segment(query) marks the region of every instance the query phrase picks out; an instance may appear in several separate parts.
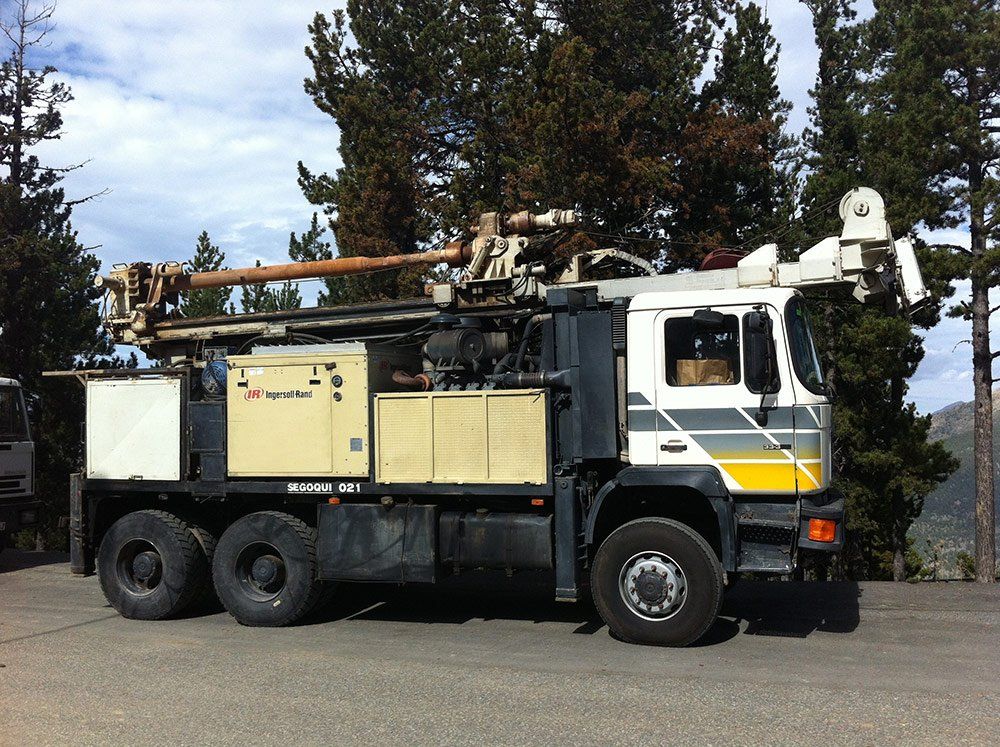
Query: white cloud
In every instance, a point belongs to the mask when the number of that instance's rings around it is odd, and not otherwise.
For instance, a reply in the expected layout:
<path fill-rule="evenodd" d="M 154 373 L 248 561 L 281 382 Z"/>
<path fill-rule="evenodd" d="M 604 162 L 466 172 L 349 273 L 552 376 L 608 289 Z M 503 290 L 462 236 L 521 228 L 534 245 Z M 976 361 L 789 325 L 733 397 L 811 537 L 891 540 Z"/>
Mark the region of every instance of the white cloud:
<path fill-rule="evenodd" d="M 92 159 L 86 167 L 67 176 L 65 187 L 72 198 L 110 189 L 109 194 L 75 209 L 74 222 L 86 244 L 101 244 L 99 255 L 106 265 L 122 261 L 184 259 L 191 254 L 196 235 L 205 228 L 222 247 L 233 265 L 287 261 L 288 232 L 307 227 L 312 210 L 297 185 L 296 162 L 301 159 L 316 170 L 336 169 L 338 131 L 331 119 L 317 110 L 301 86 L 311 71 L 303 50 L 309 40 L 306 27 L 316 10 L 315 2 L 105 2 L 98 5 L 78 0 L 64 0 L 59 5 L 50 47 L 40 60 L 54 64 L 76 97 L 64 110 L 64 137 L 39 151 L 47 163 L 66 164 Z"/>
<path fill-rule="evenodd" d="M 227 253 L 231 266 L 286 261 L 288 231 L 307 227 L 312 210 L 296 184 L 296 161 L 301 160 L 315 170 L 336 169 L 338 130 L 330 118 L 318 111 L 301 87 L 311 70 L 303 51 L 308 41 L 307 26 L 319 6 L 327 11 L 344 3 L 298 0 L 276 3 L 259 0 L 159 0 L 106 0 L 101 3 L 60 0 L 50 46 L 36 61 L 54 64 L 77 98 L 64 109 L 65 134 L 39 152 L 49 164 L 62 165 L 93 159 L 86 167 L 68 175 L 64 186 L 73 198 L 110 189 L 110 194 L 75 208 L 74 223 L 85 243 L 102 245 L 98 252 L 105 265 L 123 261 L 181 259 L 190 256 L 196 236 L 205 228 Z M 781 47 L 779 81 L 783 95 L 794 104 L 787 130 L 797 135 L 807 124 L 808 89 L 814 84 L 817 56 L 809 13 L 803 4 L 788 0 L 765 4 Z M 971 398 L 970 350 L 957 342 L 969 336 L 966 322 L 948 319 L 926 334 L 927 355 L 911 383 L 910 395 L 924 412 L 958 400 Z M 967 231 L 934 232 L 937 241 L 968 244 Z M 315 297 L 315 282 L 301 286 L 307 301 Z M 872 13 L 868 0 L 858 5 L 862 18 Z"/>

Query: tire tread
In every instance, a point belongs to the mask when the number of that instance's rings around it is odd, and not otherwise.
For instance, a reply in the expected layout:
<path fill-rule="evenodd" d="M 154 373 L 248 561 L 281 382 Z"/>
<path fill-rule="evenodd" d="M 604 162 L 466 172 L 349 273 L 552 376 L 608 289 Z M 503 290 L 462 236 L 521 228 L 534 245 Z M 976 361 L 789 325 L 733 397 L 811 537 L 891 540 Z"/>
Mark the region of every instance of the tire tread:
<path fill-rule="evenodd" d="M 268 516 L 279 521 L 295 532 L 306 551 L 306 559 L 308 570 L 308 576 L 312 579 L 305 597 L 294 612 L 282 618 L 280 622 L 250 622 L 228 606 L 229 613 L 241 624 L 271 627 L 287 626 L 293 624 L 313 610 L 324 597 L 326 585 L 316 579 L 318 564 L 316 546 L 315 531 L 299 518 L 287 513 L 275 510 L 262 510 L 247 515 L 236 521 L 241 521 L 250 516 Z M 213 563 L 212 572 L 216 591 L 226 588 L 226 580 L 221 576 L 215 575 L 223 573 L 218 563 Z M 221 541 L 226 541 L 224 533 Z M 221 593 L 220 598 L 225 606 Z"/>

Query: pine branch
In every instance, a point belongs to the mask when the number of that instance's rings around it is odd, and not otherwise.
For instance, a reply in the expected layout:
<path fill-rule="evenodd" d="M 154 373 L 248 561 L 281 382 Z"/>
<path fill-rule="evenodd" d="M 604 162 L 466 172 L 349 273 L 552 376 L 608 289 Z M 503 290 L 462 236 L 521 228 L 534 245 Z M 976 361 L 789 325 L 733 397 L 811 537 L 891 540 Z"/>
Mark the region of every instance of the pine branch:
<path fill-rule="evenodd" d="M 73 200 L 65 201 L 62 204 L 66 207 L 71 207 L 88 202 L 111 193 L 111 188 L 105 188 L 100 191 L 87 196 L 86 197 Z"/>

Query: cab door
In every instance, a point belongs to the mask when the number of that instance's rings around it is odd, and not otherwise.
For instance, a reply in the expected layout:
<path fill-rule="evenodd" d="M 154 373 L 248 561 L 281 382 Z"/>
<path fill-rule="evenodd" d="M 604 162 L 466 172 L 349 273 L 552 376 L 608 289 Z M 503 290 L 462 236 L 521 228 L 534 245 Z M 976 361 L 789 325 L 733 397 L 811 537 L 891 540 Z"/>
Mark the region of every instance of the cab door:
<path fill-rule="evenodd" d="M 663 310 L 654 317 L 652 342 L 656 367 L 656 464 L 667 466 L 709 465 L 718 469 L 730 492 L 737 494 L 796 494 L 796 475 L 794 451 L 794 387 L 790 385 L 788 358 L 782 343 L 780 310 L 767 306 L 733 305 L 701 309 L 690 308 Z M 772 326 L 772 346 L 778 364 L 768 394 L 763 396 L 765 372 L 753 369 L 750 347 L 767 338 L 762 335 L 752 335 L 748 327 L 755 308 L 765 310 Z"/>

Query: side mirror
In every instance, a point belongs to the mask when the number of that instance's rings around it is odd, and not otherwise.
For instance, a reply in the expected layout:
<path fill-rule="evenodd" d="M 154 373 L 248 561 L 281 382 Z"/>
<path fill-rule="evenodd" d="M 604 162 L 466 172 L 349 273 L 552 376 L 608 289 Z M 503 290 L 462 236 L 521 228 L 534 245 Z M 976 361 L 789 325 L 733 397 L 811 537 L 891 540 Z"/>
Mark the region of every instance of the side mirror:
<path fill-rule="evenodd" d="M 755 421 L 762 427 L 766 426 L 768 419 L 768 409 L 766 405 L 766 396 L 776 390 L 777 368 L 777 359 L 772 336 L 772 321 L 764 308 L 760 306 L 747 316 L 745 334 L 746 364 L 746 376 L 751 389 L 760 392 L 761 396 L 760 404 L 755 415 Z"/>
<path fill-rule="evenodd" d="M 747 319 L 745 344 L 747 373 L 748 382 L 753 390 L 767 393 L 771 387 L 777 369 L 773 344 L 771 320 L 766 313 L 758 311 L 752 311 Z"/>

